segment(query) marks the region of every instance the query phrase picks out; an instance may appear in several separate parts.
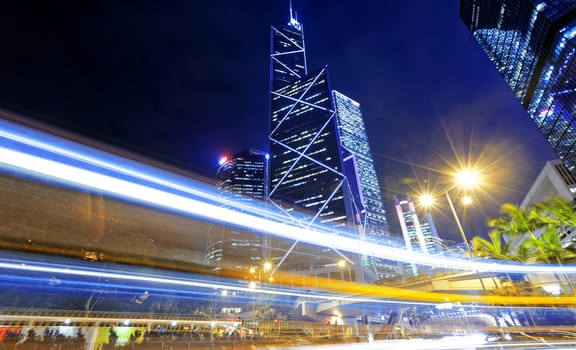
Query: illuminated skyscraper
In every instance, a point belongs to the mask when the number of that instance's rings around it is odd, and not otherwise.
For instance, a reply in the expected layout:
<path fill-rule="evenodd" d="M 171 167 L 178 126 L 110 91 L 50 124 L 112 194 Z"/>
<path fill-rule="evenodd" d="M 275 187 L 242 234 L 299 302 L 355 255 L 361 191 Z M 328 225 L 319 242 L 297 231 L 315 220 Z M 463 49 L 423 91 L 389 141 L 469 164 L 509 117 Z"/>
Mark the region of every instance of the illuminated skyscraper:
<path fill-rule="evenodd" d="M 271 53 L 270 57 L 271 75 L 271 131 L 269 136 L 271 151 L 270 178 L 271 182 L 270 191 L 271 202 L 288 211 L 295 208 L 303 208 L 310 215 L 308 224 L 333 222 L 342 225 L 353 219 L 358 210 L 354 213 L 350 185 L 343 171 L 343 161 L 337 135 L 337 121 L 333 107 L 327 69 L 324 67 L 307 75 L 303 31 L 303 27 L 291 14 L 290 22 L 286 25 L 271 27 Z"/>
<path fill-rule="evenodd" d="M 418 216 L 415 205 L 410 196 L 405 196 L 404 198 L 400 198 L 400 196 L 395 196 L 395 206 L 399 222 L 407 250 L 412 251 L 417 251 L 423 253 L 431 253 L 435 251 L 435 244 L 432 229 L 429 223 L 426 221 L 421 222 Z"/>
<path fill-rule="evenodd" d="M 332 91 L 334 102 L 341 146 L 345 152 L 350 152 L 349 156 L 353 159 L 355 164 L 346 175 L 357 183 L 360 189 L 359 194 L 361 197 L 355 201 L 361 204 L 360 213 L 362 221 L 362 225 L 365 231 L 365 235 L 369 237 L 380 237 L 386 234 L 387 230 L 387 224 L 384 206 L 382 199 L 380 187 L 377 176 L 359 103 L 337 91 Z"/>
<path fill-rule="evenodd" d="M 317 224 L 326 224 L 337 227 L 355 228 L 360 239 L 380 239 L 386 236 L 387 228 L 384 208 L 361 114 L 359 104 L 340 93 L 332 91 L 326 66 L 308 74 L 306 62 L 303 27 L 291 13 L 289 24 L 271 27 L 270 82 L 271 112 L 270 151 L 271 149 L 269 198 L 271 204 L 291 215 L 292 211 L 303 211 L 309 216 L 298 216 L 297 222 L 305 227 Z"/>
<path fill-rule="evenodd" d="M 258 150 L 252 149 L 245 151 L 234 154 L 232 157 L 224 156 L 220 161 L 220 166 L 217 173 L 217 186 L 221 193 L 241 201 L 250 201 L 254 198 L 261 199 L 265 199 L 267 192 L 268 154 Z"/>
<path fill-rule="evenodd" d="M 223 157 L 220 161 L 220 166 L 217 173 L 217 186 L 222 196 L 237 203 L 244 203 L 248 205 L 263 201 L 267 195 L 268 154 L 252 149 L 241 152 L 237 153 L 230 157 Z M 208 235 L 208 245 L 206 253 L 206 261 L 213 271 L 218 272 L 227 269 L 231 269 L 236 272 L 249 269 L 260 264 L 265 258 L 268 237 L 258 232 L 250 232 L 226 226 L 213 225 Z"/>
<path fill-rule="evenodd" d="M 460 16 L 527 111 L 571 173 L 576 176 L 576 130 L 574 125 L 576 116 L 576 2 L 569 0 L 460 0 Z"/>

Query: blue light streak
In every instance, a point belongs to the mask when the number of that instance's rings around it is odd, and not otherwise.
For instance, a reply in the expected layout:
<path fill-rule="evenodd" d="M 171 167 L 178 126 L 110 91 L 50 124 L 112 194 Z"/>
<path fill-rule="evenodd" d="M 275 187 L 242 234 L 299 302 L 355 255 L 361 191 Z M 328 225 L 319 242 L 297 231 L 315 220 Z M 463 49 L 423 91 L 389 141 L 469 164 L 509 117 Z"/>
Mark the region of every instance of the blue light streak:
<path fill-rule="evenodd" d="M 348 252 L 410 263 L 470 271 L 489 271 L 525 273 L 534 272 L 576 273 L 576 266 L 540 265 L 529 265 L 488 260 L 479 261 L 426 255 L 343 236 L 347 233 L 324 230 L 318 226 L 309 229 L 285 224 L 286 218 L 275 212 L 271 212 L 257 206 L 251 207 L 220 198 L 214 190 L 205 184 L 115 156 L 64 140 L 5 121 L 0 121 L 0 167 L 24 171 L 31 174 L 44 176 L 62 183 L 162 208 L 205 220 L 220 222 L 274 235 L 292 241 L 299 241 L 322 246 L 329 242 L 331 247 Z M 241 207 L 244 212 L 224 207 L 222 205 Z M 150 282 L 160 282 L 151 277 Z M 111 278 L 120 278 L 112 273 Z M 194 287 L 200 287 L 204 284 L 200 283 Z M 214 284 L 205 284 L 207 288 Z"/>
<path fill-rule="evenodd" d="M 311 290 L 307 292 L 278 286 L 263 285 L 255 289 L 239 281 L 216 278 L 210 276 L 175 273 L 168 274 L 162 271 L 146 272 L 138 272 L 131 268 L 109 264 L 102 268 L 82 266 L 82 262 L 75 263 L 68 259 L 62 259 L 62 263 L 46 263 L 23 259 L 0 259 L 0 269 L 4 275 L 9 273 L 14 276 L 13 283 L 17 284 L 18 280 L 33 282 L 43 280 L 35 277 L 17 275 L 23 273 L 47 273 L 49 277 L 55 275 L 64 282 L 65 278 L 69 278 L 68 284 L 76 284 L 89 288 L 90 283 L 86 281 L 79 281 L 78 278 L 95 278 L 92 289 L 100 287 L 111 288 L 118 288 L 124 294 L 131 292 L 138 293 L 144 291 L 152 293 L 178 293 L 182 298 L 203 295 L 213 296 L 219 290 L 237 291 L 250 295 L 268 295 L 280 297 L 304 297 L 321 301 L 339 300 L 354 303 L 383 304 L 435 305 L 435 302 L 419 302 L 375 299 L 359 297 L 344 297 L 340 295 L 315 291 Z M 48 278 L 44 278 L 45 288 L 51 288 L 48 284 Z M 153 287 L 148 286 L 141 283 L 151 283 Z"/>

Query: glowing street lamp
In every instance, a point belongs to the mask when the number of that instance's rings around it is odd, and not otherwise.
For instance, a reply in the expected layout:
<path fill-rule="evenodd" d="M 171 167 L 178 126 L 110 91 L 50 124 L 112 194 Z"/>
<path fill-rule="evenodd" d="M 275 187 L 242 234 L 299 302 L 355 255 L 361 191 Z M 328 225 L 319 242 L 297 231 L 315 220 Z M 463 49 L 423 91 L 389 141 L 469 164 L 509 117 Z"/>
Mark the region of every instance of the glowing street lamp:
<path fill-rule="evenodd" d="M 434 198 L 431 194 L 427 193 L 421 195 L 419 199 L 421 205 L 427 208 L 432 206 L 434 202 Z"/>
<path fill-rule="evenodd" d="M 471 168 L 461 170 L 455 174 L 456 185 L 466 191 L 473 188 L 479 186 L 481 178 L 479 172 Z M 448 191 L 447 190 L 446 195 L 448 201 L 459 231 L 461 235 L 465 245 L 468 255 L 470 256 L 472 252 L 465 233 L 456 212 Z M 472 203 L 472 198 L 466 194 L 462 199 L 463 205 L 467 206 Z"/>
<path fill-rule="evenodd" d="M 464 169 L 455 174 L 454 179 L 455 177 L 456 187 L 466 190 L 472 189 L 480 184 L 480 175 L 475 169 Z M 472 252 L 467 238 L 454 206 L 448 190 L 446 190 L 445 195 L 457 226 L 458 230 L 465 245 L 467 253 L 470 256 Z M 427 193 L 420 196 L 420 204 L 425 207 L 433 206 L 434 198 L 431 194 Z M 462 199 L 463 205 L 467 206 L 472 203 L 472 198 L 466 194 Z"/>
<path fill-rule="evenodd" d="M 457 185 L 462 188 L 467 189 L 475 187 L 480 183 L 480 175 L 476 170 L 472 169 L 464 169 L 460 171 L 455 175 Z"/>

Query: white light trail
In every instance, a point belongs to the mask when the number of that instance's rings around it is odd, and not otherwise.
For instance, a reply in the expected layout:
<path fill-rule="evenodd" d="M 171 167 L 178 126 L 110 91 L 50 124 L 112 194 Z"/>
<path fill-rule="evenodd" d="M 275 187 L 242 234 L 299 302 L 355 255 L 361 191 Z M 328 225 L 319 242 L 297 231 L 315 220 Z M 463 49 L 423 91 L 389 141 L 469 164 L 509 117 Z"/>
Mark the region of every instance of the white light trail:
<path fill-rule="evenodd" d="M 576 266 L 534 265 L 503 263 L 496 261 L 478 261 L 426 255 L 364 241 L 317 230 L 301 228 L 259 216 L 222 207 L 217 203 L 212 203 L 215 199 L 212 195 L 204 197 L 207 201 L 186 196 L 186 192 L 197 195 L 203 191 L 173 184 L 168 180 L 143 174 L 135 170 L 128 170 L 131 176 L 185 192 L 176 194 L 160 188 L 155 188 L 147 184 L 133 182 L 123 178 L 119 178 L 97 172 L 93 169 L 95 165 L 108 169 L 124 170 L 103 160 L 89 160 L 93 166 L 88 169 L 79 168 L 76 160 L 83 155 L 63 150 L 54 145 L 47 146 L 43 143 L 27 139 L 27 145 L 41 148 L 41 153 L 52 152 L 71 157 L 70 164 L 18 151 L 5 147 L 0 147 L 0 164 L 51 177 L 62 182 L 136 201 L 177 211 L 184 214 L 243 227 L 287 239 L 323 246 L 329 243 L 331 247 L 344 251 L 408 263 L 472 271 L 490 271 L 527 273 L 534 272 L 576 273 Z M 11 142 L 22 139 L 3 130 L 0 137 L 10 137 Z M 276 213 L 270 213 L 269 217 L 278 218 Z"/>
<path fill-rule="evenodd" d="M 434 305 L 434 303 L 376 299 L 357 297 L 344 297 L 340 295 L 324 294 L 312 292 L 304 293 L 295 291 L 290 289 L 270 288 L 263 287 L 253 288 L 248 285 L 244 286 L 233 283 L 226 283 L 218 281 L 211 281 L 209 276 L 203 276 L 204 280 L 187 278 L 177 278 L 166 276 L 159 274 L 151 274 L 131 273 L 124 271 L 105 269 L 83 268 L 79 266 L 60 267 L 52 264 L 39 264 L 34 262 L 21 260 L 12 262 L 5 259 L 0 264 L 0 269 L 35 272 L 39 272 L 72 276 L 94 277 L 96 278 L 111 279 L 123 281 L 124 286 L 126 281 L 142 282 L 183 287 L 200 288 L 204 288 L 212 290 L 221 289 L 279 296 L 288 296 L 312 298 L 325 301 L 336 300 L 359 303 L 393 304 L 420 305 Z M 194 294 L 194 291 L 188 291 L 188 294 Z"/>
<path fill-rule="evenodd" d="M 2 138 L 70 159 L 123 175 L 179 191 L 208 200 L 220 203 L 227 201 L 218 194 L 213 192 L 213 188 L 195 181 L 194 186 L 187 186 L 177 183 L 178 180 L 192 182 L 190 179 L 149 167 L 100 151 L 65 140 L 60 140 L 56 137 L 32 130 L 13 124 L 9 122 L 0 120 L 0 141 Z M 243 203 L 226 203 L 238 206 L 243 206 L 242 210 L 248 210 L 254 212 L 261 212 L 260 208 L 253 206 L 247 209 Z M 159 176 L 150 175 L 151 170 Z"/>

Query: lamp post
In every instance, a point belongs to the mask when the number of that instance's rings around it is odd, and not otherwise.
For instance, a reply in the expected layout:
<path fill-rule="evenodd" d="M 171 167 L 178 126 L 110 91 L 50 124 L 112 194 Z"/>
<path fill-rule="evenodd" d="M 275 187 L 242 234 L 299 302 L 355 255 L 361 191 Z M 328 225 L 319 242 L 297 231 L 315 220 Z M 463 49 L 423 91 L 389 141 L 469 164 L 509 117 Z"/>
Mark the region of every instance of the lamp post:
<path fill-rule="evenodd" d="M 474 169 L 469 168 L 467 169 L 463 169 L 456 173 L 455 176 L 457 186 L 461 188 L 465 191 L 467 191 L 478 186 L 480 182 L 480 174 Z M 465 245 L 469 257 L 473 254 L 463 228 L 459 220 L 448 192 L 445 192 L 459 230 Z M 465 194 L 462 201 L 465 207 L 471 204 L 471 197 Z"/>
<path fill-rule="evenodd" d="M 476 236 L 476 231 L 472 222 L 469 215 L 468 208 L 472 204 L 473 200 L 470 196 L 464 196 L 462 199 L 462 203 L 464 206 L 464 210 L 463 214 L 465 219 L 468 223 L 468 224 L 473 236 Z"/>
<path fill-rule="evenodd" d="M 480 177 L 477 171 L 470 169 L 464 169 L 455 174 L 456 186 L 465 191 L 462 199 L 462 203 L 466 209 L 472 202 L 471 197 L 467 195 L 467 191 L 479 184 Z M 452 200 L 449 193 L 449 189 L 444 193 L 448 202 L 459 232 L 464 243 L 466 250 L 467 256 L 472 257 L 472 251 L 464 230 L 457 214 Z M 483 291 L 486 292 L 486 287 L 479 271 L 476 271 L 481 286 Z M 429 206 L 431 204 L 432 198 L 429 194 L 427 197 L 423 197 L 422 203 Z M 473 232 L 473 226 L 465 210 L 464 214 L 470 225 Z"/>
<path fill-rule="evenodd" d="M 459 219 L 450 196 L 448 192 L 446 192 L 446 197 L 453 215 L 462 239 L 465 245 L 468 256 L 471 256 L 471 249 L 469 244 L 465 233 Z"/>
<path fill-rule="evenodd" d="M 466 191 L 478 185 L 480 178 L 478 172 L 473 169 L 463 169 L 454 175 L 456 186 Z M 444 192 L 459 232 L 464 243 L 468 257 L 472 255 L 472 251 L 464 230 L 456 211 L 448 189 Z M 420 201 L 423 206 L 428 207 L 432 205 L 433 199 L 432 194 L 425 194 L 420 197 Z M 471 202 L 471 199 L 468 195 L 463 198 L 463 204 L 468 206 Z"/>
<path fill-rule="evenodd" d="M 447 190 L 445 195 L 457 226 L 458 230 L 465 245 L 468 256 L 472 255 L 471 254 L 471 249 L 468 242 L 466 235 L 460 221 L 455 209 L 452 200 Z M 420 203 L 425 207 L 430 207 L 433 203 L 433 196 L 429 194 L 425 194 L 420 197 Z"/>

